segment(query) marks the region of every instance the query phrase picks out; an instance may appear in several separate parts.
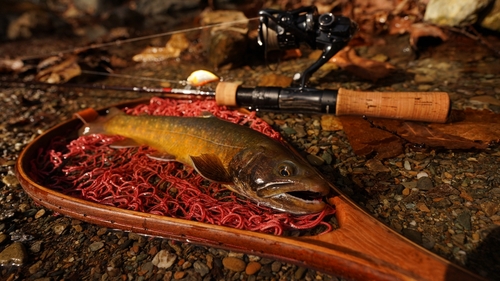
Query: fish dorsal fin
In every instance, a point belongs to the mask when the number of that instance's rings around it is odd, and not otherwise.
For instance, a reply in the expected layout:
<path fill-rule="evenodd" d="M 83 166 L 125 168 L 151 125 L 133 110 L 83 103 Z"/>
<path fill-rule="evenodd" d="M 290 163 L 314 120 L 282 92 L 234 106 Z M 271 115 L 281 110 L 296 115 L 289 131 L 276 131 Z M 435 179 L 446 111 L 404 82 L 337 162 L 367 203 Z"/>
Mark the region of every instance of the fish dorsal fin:
<path fill-rule="evenodd" d="M 205 178 L 216 182 L 223 183 L 232 183 L 232 179 L 219 158 L 214 154 L 202 154 L 199 156 L 190 156 L 193 163 L 194 168 Z"/>
<path fill-rule="evenodd" d="M 137 147 L 141 145 L 135 141 L 134 140 L 129 138 L 124 138 L 126 139 L 116 141 L 108 146 L 114 149 L 119 149 L 126 148 Z"/>

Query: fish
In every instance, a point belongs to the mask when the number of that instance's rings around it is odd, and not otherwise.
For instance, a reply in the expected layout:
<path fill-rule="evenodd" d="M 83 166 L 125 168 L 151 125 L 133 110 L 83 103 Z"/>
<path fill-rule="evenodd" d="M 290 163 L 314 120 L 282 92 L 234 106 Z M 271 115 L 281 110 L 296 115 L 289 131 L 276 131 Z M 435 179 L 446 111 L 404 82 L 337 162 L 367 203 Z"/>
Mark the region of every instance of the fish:
<path fill-rule="evenodd" d="M 322 175 L 294 150 L 267 136 L 248 127 L 232 123 L 213 116 L 189 117 L 140 115 L 136 116 L 126 114 L 117 108 L 110 108 L 108 114 L 84 125 L 80 131 L 80 135 L 100 134 L 109 135 L 118 135 L 125 137 L 124 141 L 111 145 L 117 148 L 146 145 L 154 149 L 156 153 L 148 155 L 150 158 L 161 161 L 177 161 L 192 167 L 204 178 L 221 184 L 230 190 L 252 200 L 259 205 L 269 207 L 276 210 L 293 214 L 310 214 L 322 211 L 327 204 L 322 200 L 331 190 L 329 183 Z"/>

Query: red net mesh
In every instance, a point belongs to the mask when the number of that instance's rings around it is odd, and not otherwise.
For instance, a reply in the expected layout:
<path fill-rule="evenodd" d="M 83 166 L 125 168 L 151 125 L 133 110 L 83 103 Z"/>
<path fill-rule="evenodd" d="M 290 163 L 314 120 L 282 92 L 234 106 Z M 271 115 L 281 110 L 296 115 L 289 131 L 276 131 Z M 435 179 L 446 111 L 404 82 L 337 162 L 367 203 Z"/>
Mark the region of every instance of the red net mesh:
<path fill-rule="evenodd" d="M 154 151 L 147 147 L 120 149 L 111 149 L 108 145 L 122 138 L 117 136 L 92 135 L 79 137 L 68 144 L 66 138 L 55 139 L 50 147 L 45 149 L 33 164 L 34 177 L 42 181 L 47 186 L 60 192 L 79 198 L 120 208 L 238 228 L 281 235 L 285 229 L 309 229 L 322 224 L 327 232 L 333 227 L 323 220 L 335 212 L 330 206 L 320 213 L 308 215 L 292 215 L 261 206 L 203 178 L 192 169 L 176 162 L 165 162 L 152 160 L 147 155 Z M 128 114 L 136 115 L 141 114 L 178 116 L 199 116 L 206 111 L 220 118 L 242 125 L 246 125 L 275 139 L 280 140 L 280 135 L 265 122 L 257 117 L 254 112 L 246 114 L 220 107 L 212 100 L 198 100 L 194 101 L 152 98 L 149 104 L 141 105 L 125 110 Z"/>

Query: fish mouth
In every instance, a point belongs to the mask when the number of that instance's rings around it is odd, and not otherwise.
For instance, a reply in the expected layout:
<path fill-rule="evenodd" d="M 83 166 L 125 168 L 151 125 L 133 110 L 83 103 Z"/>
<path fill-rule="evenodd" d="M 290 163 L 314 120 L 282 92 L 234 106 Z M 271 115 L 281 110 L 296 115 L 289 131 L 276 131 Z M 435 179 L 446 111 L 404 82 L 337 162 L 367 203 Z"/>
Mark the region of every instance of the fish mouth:
<path fill-rule="evenodd" d="M 257 195 L 262 198 L 280 198 L 280 200 L 298 201 L 303 204 L 323 204 L 323 197 L 328 194 L 330 188 L 322 185 L 312 184 L 299 184 L 292 182 L 274 182 L 272 183 L 268 183 L 261 188 L 257 190 Z"/>
<path fill-rule="evenodd" d="M 297 215 L 302 215 L 307 214 L 318 213 L 322 211 L 326 207 L 327 203 L 323 201 L 323 197 L 322 193 L 317 192 L 303 191 L 292 191 L 294 192 L 281 193 L 265 199 L 268 201 L 268 206 L 275 209 L 285 212 Z"/>

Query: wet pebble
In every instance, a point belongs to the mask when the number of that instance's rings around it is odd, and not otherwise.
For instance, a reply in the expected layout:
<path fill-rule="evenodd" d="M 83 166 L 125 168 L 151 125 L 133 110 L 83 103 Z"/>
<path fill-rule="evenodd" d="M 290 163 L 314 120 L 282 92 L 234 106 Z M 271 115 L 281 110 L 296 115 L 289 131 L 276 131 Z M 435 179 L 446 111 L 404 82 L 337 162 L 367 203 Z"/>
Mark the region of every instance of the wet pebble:
<path fill-rule="evenodd" d="M 431 190 L 433 188 L 433 184 L 432 180 L 428 177 L 425 176 L 420 178 L 417 181 L 416 187 L 420 190 L 425 191 Z"/>
<path fill-rule="evenodd" d="M 14 175 L 9 175 L 11 174 L 7 175 L 2 178 L 2 182 L 7 186 L 10 187 L 19 185 L 19 182 L 16 176 Z"/>
<path fill-rule="evenodd" d="M 29 247 L 31 248 L 29 248 L 31 252 L 36 253 L 40 252 L 42 245 L 42 241 L 36 241 Z"/>
<path fill-rule="evenodd" d="M 34 217 L 36 219 L 38 219 L 42 217 L 45 213 L 46 212 L 45 209 L 41 209 L 37 211 Z"/>
<path fill-rule="evenodd" d="M 53 230 L 56 235 L 61 235 L 64 231 L 68 225 L 59 223 L 53 226 Z"/>
<path fill-rule="evenodd" d="M 153 264 L 159 268 L 164 268 L 166 269 L 171 267 L 174 263 L 177 258 L 177 255 L 169 252 L 165 250 L 160 250 L 154 257 L 152 261 Z"/>
<path fill-rule="evenodd" d="M 20 265 L 24 263 L 26 261 L 27 257 L 27 252 L 23 244 L 19 242 L 14 242 L 3 250 L 0 254 L 0 265 Z"/>
<path fill-rule="evenodd" d="M 104 247 L 104 243 L 100 241 L 96 241 L 98 242 L 93 242 L 93 243 L 89 245 L 89 249 L 92 253 L 93 252 L 97 251 L 103 248 Z"/>
<path fill-rule="evenodd" d="M 0 211 L 0 221 L 2 221 L 12 217 L 15 215 L 15 210 L 11 209 L 5 209 Z"/>
<path fill-rule="evenodd" d="M 252 261 L 248 263 L 245 269 L 245 273 L 248 275 L 252 275 L 256 273 L 260 270 L 262 266 L 259 262 L 253 261 Z"/>
<path fill-rule="evenodd" d="M 407 160 L 405 160 L 404 163 L 404 168 L 409 171 L 411 170 L 411 165 L 409 161 Z"/>
<path fill-rule="evenodd" d="M 312 164 L 314 166 L 321 166 L 326 161 L 323 158 L 316 155 L 310 154 L 308 154 L 307 157 L 306 157 L 310 164 Z"/>
<path fill-rule="evenodd" d="M 207 274 L 209 273 L 210 269 L 206 264 L 200 261 L 197 261 L 193 263 L 193 267 L 195 271 L 196 272 L 200 274 L 203 277 Z"/>
<path fill-rule="evenodd" d="M 186 272 L 184 271 L 178 271 L 174 273 L 174 279 L 178 280 L 183 278 L 186 274 Z"/>
<path fill-rule="evenodd" d="M 277 272 L 281 269 L 282 263 L 278 261 L 276 261 L 271 264 L 271 269 L 273 272 Z"/>
<path fill-rule="evenodd" d="M 296 280 L 301 280 L 303 277 L 307 269 L 304 267 L 298 267 L 294 274 L 295 281 Z"/>
<path fill-rule="evenodd" d="M 460 213 L 459 213 L 455 222 L 462 226 L 465 230 L 471 230 L 471 213 L 467 210 L 465 210 Z"/>
<path fill-rule="evenodd" d="M 246 266 L 245 262 L 242 260 L 238 258 L 234 257 L 227 257 L 222 260 L 222 262 L 223 266 L 228 269 L 232 271 L 240 272 L 244 270 L 245 270 Z"/>
<path fill-rule="evenodd" d="M 500 210 L 500 206 L 499 204 L 494 202 L 488 201 L 489 202 L 484 202 L 480 204 L 481 208 L 486 215 L 490 217 L 494 215 Z"/>

